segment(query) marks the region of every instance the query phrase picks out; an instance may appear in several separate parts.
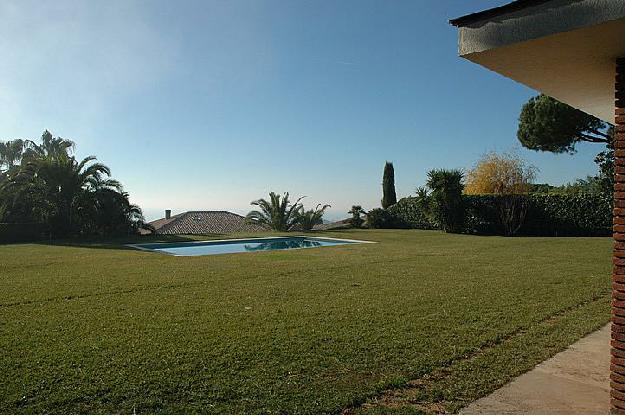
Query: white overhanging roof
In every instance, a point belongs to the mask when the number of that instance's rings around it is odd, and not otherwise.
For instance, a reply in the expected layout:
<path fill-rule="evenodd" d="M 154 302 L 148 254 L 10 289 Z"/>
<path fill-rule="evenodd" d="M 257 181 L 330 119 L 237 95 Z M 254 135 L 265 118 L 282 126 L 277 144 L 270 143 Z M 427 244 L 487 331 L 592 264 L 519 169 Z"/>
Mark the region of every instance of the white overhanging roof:
<path fill-rule="evenodd" d="M 463 57 L 606 121 L 614 122 L 615 59 L 625 56 L 625 0 L 518 0 L 503 6 L 455 19 L 450 22 L 459 28 L 459 54 Z"/>

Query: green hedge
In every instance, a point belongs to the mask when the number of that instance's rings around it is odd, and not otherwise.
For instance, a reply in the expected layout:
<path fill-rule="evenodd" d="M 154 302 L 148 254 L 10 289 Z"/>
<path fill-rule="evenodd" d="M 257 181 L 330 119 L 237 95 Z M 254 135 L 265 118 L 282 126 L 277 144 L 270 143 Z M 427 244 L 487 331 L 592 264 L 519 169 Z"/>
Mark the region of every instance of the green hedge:
<path fill-rule="evenodd" d="M 589 193 L 567 194 L 543 194 L 535 193 L 521 197 L 527 213 L 516 235 L 535 236 L 607 236 L 612 234 L 612 202 L 611 195 Z M 488 235 L 500 235 L 504 233 L 499 217 L 499 212 L 498 208 L 507 196 L 487 195 L 463 195 L 463 199 L 466 217 L 465 233 Z M 412 197 L 402 199 L 395 205 L 388 209 L 389 213 L 412 228 L 421 229 L 435 229 L 439 227 L 429 219 L 424 200 Z"/>
<path fill-rule="evenodd" d="M 429 216 L 427 202 L 425 199 L 421 199 L 414 197 L 407 197 L 400 200 L 392 206 L 388 208 L 388 212 L 407 227 L 417 229 L 437 229 L 440 227 Z"/>
<path fill-rule="evenodd" d="M 612 234 L 612 198 L 607 195 L 583 193 L 569 195 L 565 194 L 536 194 L 527 195 L 523 198 L 526 205 L 526 215 L 517 234 L 529 236 L 606 236 Z M 467 232 L 478 234 L 501 234 L 502 230 L 499 222 L 497 206 L 505 196 L 487 195 L 469 196 L 465 194 L 464 199 L 467 212 Z"/>
<path fill-rule="evenodd" d="M 46 229 L 44 225 L 35 223 L 0 223 L 0 243 L 27 242 L 45 239 L 46 235 Z"/>
<path fill-rule="evenodd" d="M 581 193 L 570 195 L 546 194 L 532 194 L 526 220 L 520 234 L 537 235 L 576 236 L 607 236 L 612 234 L 612 218 L 613 200 L 611 195 Z"/>
<path fill-rule="evenodd" d="M 407 228 L 411 227 L 405 223 L 401 218 L 391 213 L 390 209 L 375 208 L 369 211 L 366 216 L 366 226 L 370 228 L 377 229 L 399 229 Z"/>

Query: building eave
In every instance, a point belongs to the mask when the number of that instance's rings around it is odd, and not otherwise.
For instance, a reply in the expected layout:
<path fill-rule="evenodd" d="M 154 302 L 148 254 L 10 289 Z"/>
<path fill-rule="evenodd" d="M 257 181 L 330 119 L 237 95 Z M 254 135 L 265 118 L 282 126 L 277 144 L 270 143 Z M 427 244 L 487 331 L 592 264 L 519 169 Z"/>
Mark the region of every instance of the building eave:
<path fill-rule="evenodd" d="M 449 20 L 450 24 L 457 27 L 462 27 L 503 15 L 508 13 L 525 9 L 546 3 L 553 0 L 517 0 L 510 3 L 497 7 L 478 12 L 473 13 Z"/>
<path fill-rule="evenodd" d="M 625 1 L 621 0 L 529 0 L 515 2 L 504 6 L 454 20 L 458 26 L 459 40 L 459 54 L 464 58 L 548 95 L 606 121 L 611 122 L 613 117 L 613 77 L 615 60 L 625 54 Z"/>

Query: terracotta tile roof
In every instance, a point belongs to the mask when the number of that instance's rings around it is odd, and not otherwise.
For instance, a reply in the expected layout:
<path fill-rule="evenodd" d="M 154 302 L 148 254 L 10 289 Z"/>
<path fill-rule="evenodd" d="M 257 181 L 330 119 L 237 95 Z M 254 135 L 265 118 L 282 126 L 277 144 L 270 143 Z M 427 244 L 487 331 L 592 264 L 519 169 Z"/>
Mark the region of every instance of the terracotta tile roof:
<path fill-rule="evenodd" d="M 169 219 L 163 218 L 150 222 L 150 223 L 154 228 L 158 230 L 159 229 L 171 222 L 175 220 L 179 217 L 185 213 L 181 214 L 175 215 L 170 217 Z"/>
<path fill-rule="evenodd" d="M 328 223 L 319 224 L 314 226 L 312 230 L 318 230 L 320 231 L 327 230 L 346 229 L 351 227 L 351 219 L 347 218 L 349 219 L 344 219 L 339 221 Z"/>
<path fill-rule="evenodd" d="M 156 229 L 156 234 L 222 234 L 238 232 L 257 232 L 266 231 L 266 229 L 259 225 L 247 223 L 244 216 L 225 211 L 189 211 L 175 215 L 168 219 L 162 218 L 149 223 Z"/>

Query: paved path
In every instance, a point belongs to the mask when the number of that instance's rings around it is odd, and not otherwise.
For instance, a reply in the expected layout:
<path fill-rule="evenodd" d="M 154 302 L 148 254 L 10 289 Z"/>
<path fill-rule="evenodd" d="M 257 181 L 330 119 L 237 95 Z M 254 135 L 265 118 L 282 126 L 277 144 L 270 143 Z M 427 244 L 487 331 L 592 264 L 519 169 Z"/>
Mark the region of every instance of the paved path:
<path fill-rule="evenodd" d="M 464 415 L 565 415 L 605 415 L 609 413 L 609 394 L 610 324 L 587 336 L 552 358 L 536 366 L 532 371 L 520 376 L 494 393 L 471 404 L 460 413 Z"/>

